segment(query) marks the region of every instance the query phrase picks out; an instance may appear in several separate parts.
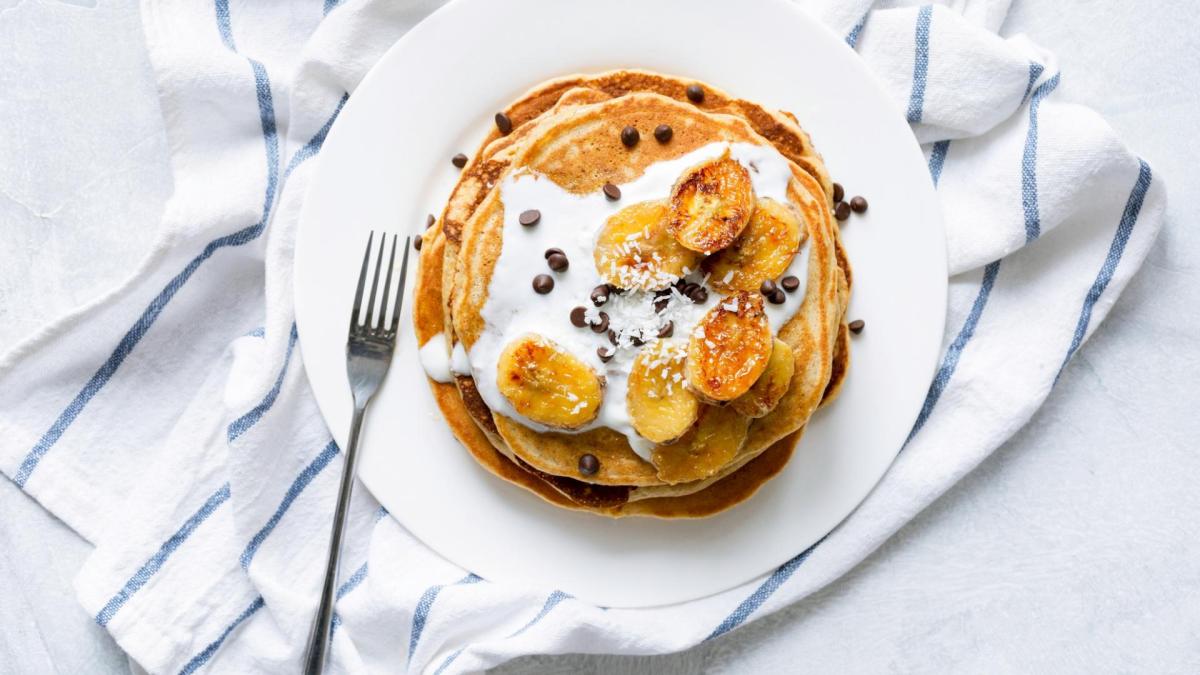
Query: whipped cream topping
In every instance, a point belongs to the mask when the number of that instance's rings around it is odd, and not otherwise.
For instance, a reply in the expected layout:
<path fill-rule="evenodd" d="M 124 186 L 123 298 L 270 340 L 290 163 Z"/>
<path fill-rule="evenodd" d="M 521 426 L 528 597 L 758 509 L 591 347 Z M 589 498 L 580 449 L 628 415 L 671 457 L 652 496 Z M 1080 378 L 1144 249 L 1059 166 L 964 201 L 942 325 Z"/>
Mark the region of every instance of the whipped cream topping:
<path fill-rule="evenodd" d="M 596 308 L 589 297 L 595 287 L 604 283 L 595 267 L 593 253 L 598 236 L 608 218 L 624 207 L 644 201 L 666 199 L 679 175 L 691 166 L 720 156 L 726 151 L 749 171 L 756 195 L 784 202 L 792 175 L 787 160 L 773 148 L 744 143 L 718 142 L 703 146 L 677 159 L 651 164 L 640 178 L 620 186 L 622 198 L 611 202 L 600 191 L 584 195 L 572 194 L 538 173 L 521 172 L 508 175 L 500 185 L 500 197 L 504 205 L 503 244 L 489 284 L 489 296 L 481 312 L 486 327 L 468 353 L 458 354 L 463 346 L 457 345 L 451 360 L 455 372 L 470 372 L 484 401 L 493 410 L 538 431 L 556 431 L 520 416 L 497 388 L 497 365 L 506 344 L 528 333 L 540 334 L 594 369 L 605 381 L 604 398 L 597 419 L 570 434 L 606 426 L 625 435 L 634 451 L 648 462 L 654 444 L 638 435 L 632 426 L 626 403 L 628 376 L 640 347 L 633 344 L 635 335 L 652 347 L 660 328 L 668 321 L 673 322 L 673 336 L 665 339 L 684 347 L 694 327 L 707 311 L 723 298 L 710 288 L 707 300 L 697 305 L 674 289 L 662 313 L 653 312 L 654 292 L 628 292 L 612 295 L 602 307 Z M 779 305 L 764 303 L 773 335 L 795 314 L 805 296 L 809 253 L 807 244 L 800 249 L 783 276 L 796 275 L 802 284 Z M 568 317 L 574 307 L 584 307 L 590 320 L 602 311 L 609 316 L 609 326 L 621 336 L 613 358 L 605 364 L 596 352 L 599 347 L 614 349 L 606 334 L 574 326 Z M 544 257 L 548 248 L 560 248 L 570 261 L 568 270 L 551 273 Z M 532 290 L 531 279 L 539 273 L 551 274 L 556 282 L 552 292 L 541 296 Z M 519 224 L 518 215 L 531 208 L 541 212 L 540 222 L 531 228 Z M 702 284 L 705 280 L 699 270 L 690 270 L 684 278 Z M 436 376 L 448 372 L 435 361 Z M 425 352 L 433 340 L 422 349 L 422 363 L 426 363 Z M 439 349 L 444 362 L 446 350 L 443 342 Z"/>

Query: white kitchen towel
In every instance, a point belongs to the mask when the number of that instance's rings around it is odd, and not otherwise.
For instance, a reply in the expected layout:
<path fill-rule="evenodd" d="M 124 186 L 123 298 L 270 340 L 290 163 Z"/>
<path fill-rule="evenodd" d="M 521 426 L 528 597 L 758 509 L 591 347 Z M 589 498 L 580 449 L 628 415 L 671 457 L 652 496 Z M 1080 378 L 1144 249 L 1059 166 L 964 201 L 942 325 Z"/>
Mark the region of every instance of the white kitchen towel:
<path fill-rule="evenodd" d="M 0 471 L 96 546 L 75 582 L 80 602 L 142 668 L 152 672 L 294 672 L 310 625 L 342 456 L 317 412 L 296 344 L 291 281 L 295 225 L 307 182 L 326 133 L 372 62 L 438 2 L 246 3 L 145 0 L 142 17 L 170 145 L 175 188 L 153 251 L 120 287 L 41 331 L 0 359 Z M 856 49 L 888 88 L 924 146 L 945 214 L 952 277 L 943 358 L 906 447 L 871 496 L 825 539 L 758 581 L 703 600 L 652 610 L 606 610 L 569 597 L 484 580 L 430 552 L 360 489 L 356 495 L 333 636 L 333 672 L 470 672 L 530 653 L 595 652 L 649 654 L 685 649 L 794 602 L 842 575 L 1026 423 L 1142 262 L 1160 227 L 1166 199 L 1163 183 L 1096 114 L 1055 95 L 1061 76 L 1051 53 L 1020 37 L 998 37 L 1009 0 L 957 0 L 919 7 L 900 2 L 805 0 L 804 4 Z"/>

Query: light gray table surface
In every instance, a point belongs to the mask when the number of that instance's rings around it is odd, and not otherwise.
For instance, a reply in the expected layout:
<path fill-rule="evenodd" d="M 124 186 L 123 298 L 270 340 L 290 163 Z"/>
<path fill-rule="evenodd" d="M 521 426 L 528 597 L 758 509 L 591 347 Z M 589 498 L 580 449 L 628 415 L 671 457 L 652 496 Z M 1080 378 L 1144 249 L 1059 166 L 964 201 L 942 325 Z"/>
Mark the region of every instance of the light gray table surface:
<path fill-rule="evenodd" d="M 501 667 L 502 672 L 1024 672 L 1200 672 L 1200 300 L 1200 230 L 1196 226 L 1200 54 L 1200 12 L 1192 0 L 1138 3 L 1086 0 L 1015 0 L 1004 34 L 1026 33 L 1058 54 L 1064 75 L 1057 97 L 1096 108 L 1169 184 L 1168 223 L 1144 267 L 1030 424 L 979 468 L 852 572 L 816 596 L 713 642 L 682 653 L 657 657 L 531 656 Z M 172 187 L 163 131 L 135 2 L 0 0 L 0 188 L 0 351 L 6 350 L 47 321 L 96 296 L 121 278 L 143 255 L 105 232 L 136 229 L 149 243 Z M 125 655 L 76 603 L 71 580 L 90 547 L 6 480 L 0 484 L 0 673 L 124 673 L 130 669 Z"/>

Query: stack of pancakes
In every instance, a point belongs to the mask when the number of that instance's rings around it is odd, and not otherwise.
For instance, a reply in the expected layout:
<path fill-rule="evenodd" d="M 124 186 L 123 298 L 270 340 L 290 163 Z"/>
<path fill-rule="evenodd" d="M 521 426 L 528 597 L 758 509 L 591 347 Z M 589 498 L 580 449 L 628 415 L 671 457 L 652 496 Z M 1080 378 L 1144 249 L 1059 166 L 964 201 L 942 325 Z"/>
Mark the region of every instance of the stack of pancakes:
<path fill-rule="evenodd" d="M 784 467 L 813 411 L 836 395 L 848 368 L 846 313 L 851 277 L 832 212 L 833 184 L 806 134 L 791 114 L 771 111 L 691 80 L 642 71 L 625 70 L 551 80 L 528 92 L 497 116 L 497 125 L 467 164 L 442 214 L 423 236 L 414 310 L 417 339 L 423 346 L 440 333 L 449 349 L 460 342 L 468 355 L 488 326 L 483 317 L 494 269 L 504 245 L 504 206 L 500 186 L 507 176 L 534 173 L 573 194 L 588 194 L 635 181 L 649 167 L 717 142 L 768 146 L 785 158 L 791 171 L 785 208 L 799 225 L 807 263 L 803 299 L 795 313 L 764 341 L 738 323 L 762 308 L 771 288 L 755 278 L 753 266 L 707 278 L 706 291 L 721 298 L 705 318 L 712 339 L 723 324 L 725 341 L 675 335 L 687 345 L 686 382 L 668 401 L 652 391 L 650 408 L 633 408 L 639 392 L 631 375 L 627 400 L 638 431 L 680 425 L 672 401 L 678 399 L 686 410 L 683 426 L 655 437 L 658 442 L 650 453 L 636 453 L 625 435 L 607 427 L 571 428 L 565 417 L 544 416 L 548 390 L 531 389 L 513 394 L 507 416 L 487 406 L 472 375 L 459 372 L 450 383 L 430 381 L 437 403 L 456 436 L 485 469 L 558 505 L 613 516 L 702 517 L 742 502 Z M 745 202 L 719 175 L 721 163 L 715 160 L 681 175 L 663 209 L 673 235 L 703 260 L 737 248 L 748 219 L 769 216 L 762 200 Z M 570 354 L 551 354 L 567 366 L 552 369 L 562 380 L 581 368 L 603 388 L 604 378 Z M 508 363 L 472 363 L 470 372 L 499 369 L 503 381 Z M 622 132 L 631 126 L 645 137 L 632 151 Z M 667 141 L 648 139 L 650 132 L 668 126 Z M 550 342 L 529 335 L 533 347 L 554 349 Z M 515 360 L 517 346 L 530 351 L 531 345 L 512 345 L 503 358 Z M 660 345 L 637 343 L 648 355 Z M 649 420 L 659 409 L 666 418 Z M 638 427 L 638 409 L 647 420 Z M 530 411 L 528 419 L 512 410 Z"/>

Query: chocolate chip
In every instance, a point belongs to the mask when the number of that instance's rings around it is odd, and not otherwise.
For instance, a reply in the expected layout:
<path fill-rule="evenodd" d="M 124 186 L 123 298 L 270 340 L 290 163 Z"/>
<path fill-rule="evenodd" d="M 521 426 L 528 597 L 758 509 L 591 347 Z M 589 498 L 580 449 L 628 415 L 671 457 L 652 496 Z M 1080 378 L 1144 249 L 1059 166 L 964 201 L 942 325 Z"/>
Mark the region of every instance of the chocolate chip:
<path fill-rule="evenodd" d="M 601 361 L 605 363 L 610 362 L 615 355 L 615 349 L 603 346 L 597 348 L 596 352 Z"/>
<path fill-rule="evenodd" d="M 554 280 L 550 275 L 544 274 L 540 274 L 534 277 L 532 284 L 534 291 L 539 294 L 546 294 L 552 291 L 554 286 Z"/>
<path fill-rule="evenodd" d="M 589 453 L 581 455 L 578 462 L 578 468 L 581 475 L 588 476 L 595 474 L 599 469 L 600 464 L 598 459 L 592 454 Z"/>
<path fill-rule="evenodd" d="M 419 236 L 414 239 L 413 245 L 415 250 L 420 251 L 422 247 L 423 241 L 422 237 Z"/>
<path fill-rule="evenodd" d="M 662 296 L 655 299 L 653 302 L 655 313 L 662 313 L 668 307 L 670 300 L 670 296 Z"/>
<path fill-rule="evenodd" d="M 849 322 L 848 328 L 852 333 L 856 334 L 860 334 L 863 330 L 865 326 L 865 322 L 860 319 Z"/>
<path fill-rule="evenodd" d="M 622 143 L 628 148 L 632 148 L 637 145 L 640 139 L 640 135 L 636 128 L 632 126 L 625 126 L 622 130 L 620 136 Z"/>
<path fill-rule="evenodd" d="M 702 287 L 700 285 L 694 282 L 687 282 L 680 291 L 684 295 L 689 297 Z"/>
<path fill-rule="evenodd" d="M 696 304 L 702 304 L 708 300 L 708 291 L 702 287 L 698 287 L 694 292 L 687 294 L 691 301 Z"/>
<path fill-rule="evenodd" d="M 591 300 L 596 307 L 603 306 L 608 300 L 611 295 L 612 288 L 606 284 L 602 284 L 593 289 L 590 295 Z"/>
<path fill-rule="evenodd" d="M 511 119 L 504 112 L 498 112 L 495 116 L 495 122 L 497 127 L 501 134 L 507 135 L 512 132 L 513 126 Z"/>
<path fill-rule="evenodd" d="M 843 201 L 845 194 L 843 186 L 839 183 L 834 182 L 833 185 L 833 199 L 834 203 Z"/>
<path fill-rule="evenodd" d="M 621 191 L 617 186 L 611 183 L 605 183 L 602 190 L 607 199 L 611 201 L 615 201 L 621 199 Z"/>
<path fill-rule="evenodd" d="M 609 330 L 609 315 L 604 312 L 600 312 L 598 318 L 590 321 L 591 330 L 595 333 L 599 334 L 604 333 Z"/>
<path fill-rule="evenodd" d="M 618 339 L 616 331 L 613 328 L 607 331 L 607 336 L 609 340 L 614 346 L 618 345 Z"/>
<path fill-rule="evenodd" d="M 672 337 L 673 333 L 673 321 L 667 321 L 667 323 L 661 327 L 658 331 L 657 336 L 660 338 L 667 338 Z"/>
<path fill-rule="evenodd" d="M 685 279 L 681 277 L 674 283 L 674 287 L 683 293 L 683 290 L 689 282 Z"/>
<path fill-rule="evenodd" d="M 428 229 L 432 227 L 436 222 L 436 217 L 432 214 L 428 214 L 426 221 L 426 228 Z"/>
<path fill-rule="evenodd" d="M 641 346 L 645 344 L 645 340 L 638 334 L 630 334 L 629 336 L 631 343 L 635 346 Z"/>
<path fill-rule="evenodd" d="M 790 293 L 798 290 L 800 283 L 798 277 L 789 275 L 789 276 L 782 278 L 781 285 L 784 290 Z"/>
<path fill-rule="evenodd" d="M 560 252 L 554 252 L 546 258 L 547 263 L 551 270 L 558 272 L 562 272 L 568 269 L 569 265 L 569 261 L 566 255 Z"/>
<path fill-rule="evenodd" d="M 772 280 L 768 279 L 763 281 L 760 287 L 760 293 L 765 296 L 771 296 L 777 289 L 778 291 L 776 284 Z"/>
<path fill-rule="evenodd" d="M 553 254 L 561 254 L 565 255 L 561 249 L 557 248 L 550 248 L 545 251 L 544 256 L 545 259 L 549 259 Z"/>
<path fill-rule="evenodd" d="M 537 224 L 540 220 L 541 215 L 539 210 L 535 209 L 531 209 L 522 212 L 518 218 L 518 222 L 523 226 L 529 227 Z"/>
<path fill-rule="evenodd" d="M 670 141 L 673 135 L 673 130 L 669 125 L 661 124 L 655 128 L 653 133 L 656 140 L 660 143 L 664 144 Z"/>
<path fill-rule="evenodd" d="M 855 196 L 850 201 L 850 206 L 854 213 L 860 214 L 866 211 L 868 207 L 867 200 L 861 196 Z"/>
<path fill-rule="evenodd" d="M 771 294 L 767 296 L 768 301 L 775 305 L 783 304 L 786 300 L 786 295 L 780 288 L 774 288 Z"/>
<path fill-rule="evenodd" d="M 570 320 L 573 325 L 581 328 L 587 326 L 586 311 L 586 307 L 578 306 L 571 310 L 570 315 Z"/>
<path fill-rule="evenodd" d="M 454 166 L 458 168 L 464 168 L 468 160 L 467 155 L 459 153 L 452 157 L 451 161 Z"/>
<path fill-rule="evenodd" d="M 687 87 L 686 92 L 687 98 L 694 103 L 700 103 L 704 101 L 705 97 L 705 91 L 699 84 L 692 84 Z"/>
<path fill-rule="evenodd" d="M 851 215 L 851 206 L 844 201 L 836 203 L 835 212 L 835 218 L 840 221 L 844 221 Z"/>

